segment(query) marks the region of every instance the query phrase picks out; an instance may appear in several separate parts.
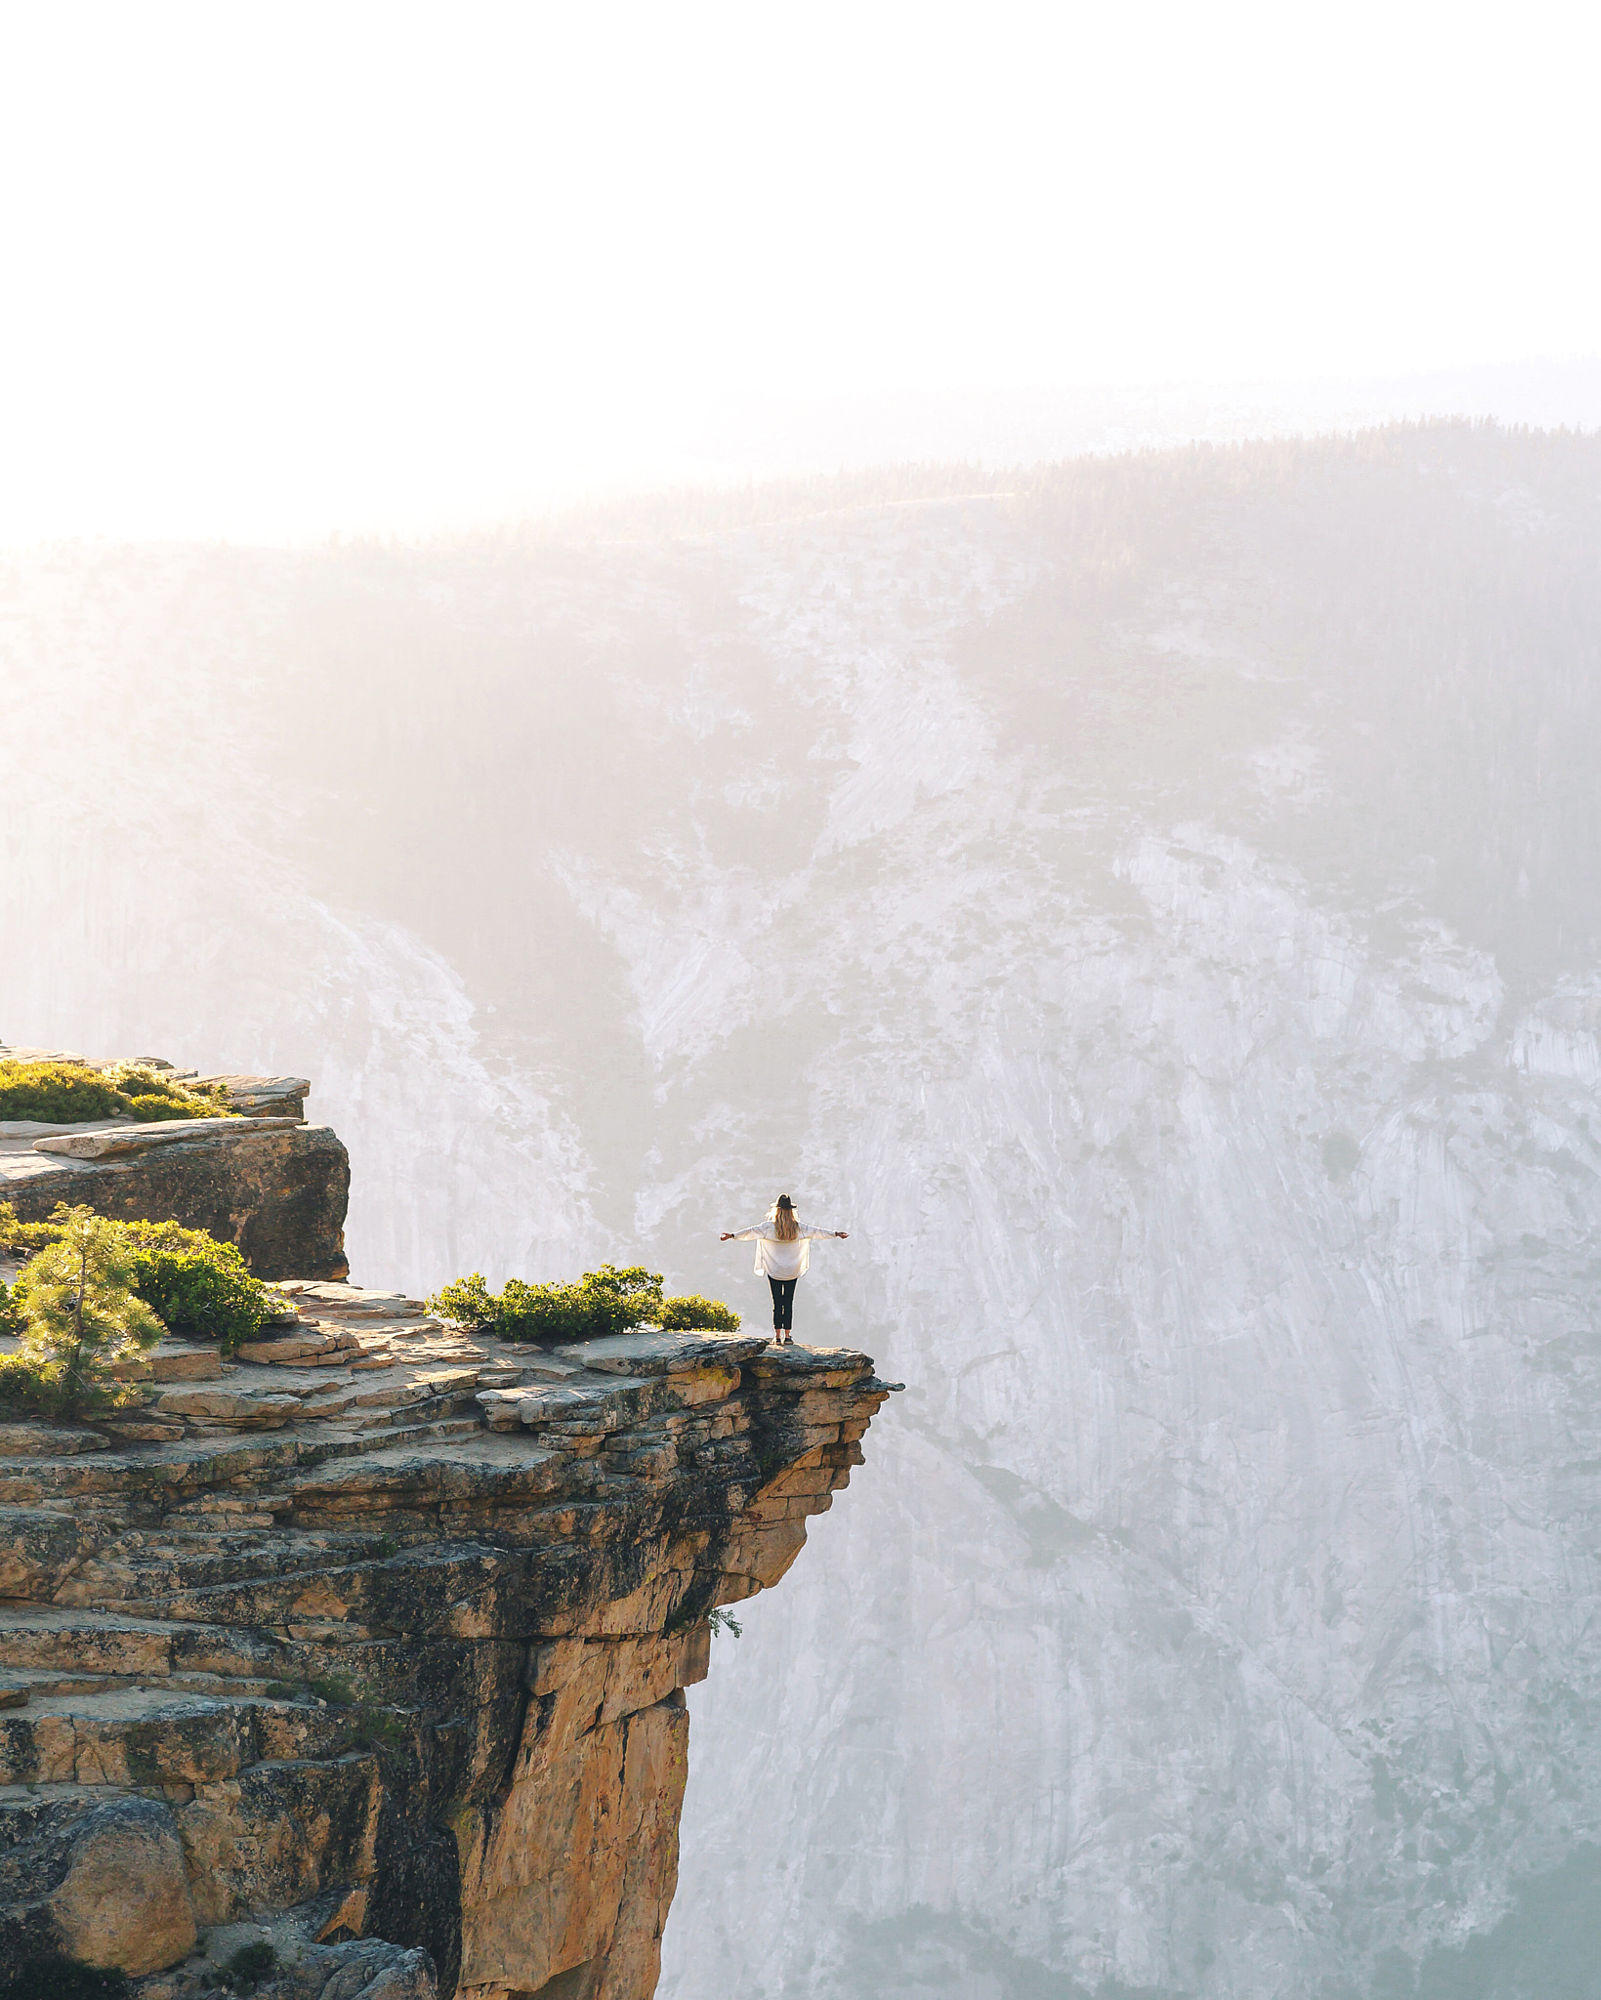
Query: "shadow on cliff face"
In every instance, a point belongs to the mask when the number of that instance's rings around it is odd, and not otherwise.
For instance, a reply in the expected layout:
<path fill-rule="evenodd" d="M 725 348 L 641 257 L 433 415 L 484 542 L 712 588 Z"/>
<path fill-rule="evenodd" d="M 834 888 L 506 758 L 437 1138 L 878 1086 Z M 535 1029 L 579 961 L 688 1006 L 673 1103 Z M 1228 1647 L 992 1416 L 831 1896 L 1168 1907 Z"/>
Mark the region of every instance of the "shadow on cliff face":
<path fill-rule="evenodd" d="M 461 1963 L 460 1867 L 455 1838 L 449 1829 L 409 1827 L 393 1799 L 386 1796 L 379 1828 L 373 1893 L 368 1912 L 367 1934 L 393 1942 L 428 1949 L 435 1963 L 441 1995 L 454 1994 Z"/>
<path fill-rule="evenodd" d="M 1561 1867 L 1522 1883 L 1511 1911 L 1491 1930 L 1458 1948 L 1433 1951 L 1419 1966 L 1396 1952 L 1381 1958 L 1371 1986 L 1324 1982 L 1316 1989 L 1316 2000 L 1597 2000 L 1596 1937 L 1601 1934 L 1601 1847 L 1576 1851 Z M 983 1927 L 925 1908 L 914 1908 L 901 1917 L 857 1924 L 846 1934 L 847 1967 L 836 1977 L 834 1991 L 879 2000 L 1185 2000 L 1180 1989 L 1132 1988 L 1115 1981 L 1090 1989 L 1034 1960 L 1021 1957 Z"/>
<path fill-rule="evenodd" d="M 1561 1867 L 1522 1883 L 1510 1912 L 1491 1930 L 1456 1949 L 1432 1952 L 1417 1969 L 1396 1959 L 1380 1965 L 1370 2000 L 1592 2000 L 1601 1987 L 1595 1940 L 1601 1935 L 1601 1847 L 1581 1847 Z"/>
<path fill-rule="evenodd" d="M 856 1924 L 848 1933 L 849 1969 L 838 1981 L 838 1990 L 886 2000 L 1169 2000 L 1150 1988 L 1131 1988 L 1115 1982 L 1090 1989 L 1038 1962 L 1018 1955 L 990 1930 L 947 1914 L 916 1906 L 900 1917 Z"/>
<path fill-rule="evenodd" d="M 974 1461 L 967 1468 L 990 1496 L 1009 1512 L 1028 1543 L 1030 1566 L 1047 1569 L 1098 1538 L 1096 1530 L 1028 1481 L 1002 1467 Z"/>

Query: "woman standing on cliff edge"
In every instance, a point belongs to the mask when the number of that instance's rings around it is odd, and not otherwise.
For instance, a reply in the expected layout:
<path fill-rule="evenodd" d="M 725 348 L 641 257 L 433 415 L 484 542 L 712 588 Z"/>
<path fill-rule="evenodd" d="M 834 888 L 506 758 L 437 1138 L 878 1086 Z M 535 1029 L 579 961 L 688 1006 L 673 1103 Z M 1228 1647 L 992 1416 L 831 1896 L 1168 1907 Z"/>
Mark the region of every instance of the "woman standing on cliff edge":
<path fill-rule="evenodd" d="M 828 1237 L 847 1238 L 847 1232 L 802 1227 L 797 1220 L 789 1194 L 780 1195 L 762 1224 L 736 1232 L 723 1232 L 720 1240 L 756 1240 L 755 1273 L 767 1276 L 772 1292 L 775 1342 L 792 1345 L 792 1313 L 796 1284 L 809 1268 L 810 1240 Z"/>

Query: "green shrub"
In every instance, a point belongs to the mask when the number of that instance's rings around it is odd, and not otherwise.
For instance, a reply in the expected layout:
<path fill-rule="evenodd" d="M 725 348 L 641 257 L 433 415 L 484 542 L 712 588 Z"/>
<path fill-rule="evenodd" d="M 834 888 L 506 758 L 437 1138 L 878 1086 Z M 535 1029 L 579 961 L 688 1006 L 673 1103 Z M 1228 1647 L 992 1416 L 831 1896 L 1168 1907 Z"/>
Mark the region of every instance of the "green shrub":
<path fill-rule="evenodd" d="M 145 1122 L 178 1119 L 235 1116 L 223 1086 L 183 1083 L 154 1068 L 134 1063 L 120 1063 L 104 1071 L 106 1080 L 125 1098 L 133 1117 Z"/>
<path fill-rule="evenodd" d="M 147 1121 L 234 1116 L 221 1086 L 196 1087 L 174 1082 L 153 1068 L 134 1064 L 115 1065 L 103 1071 L 80 1063 L 0 1061 L 0 1119 L 67 1124 L 125 1116 Z"/>
<path fill-rule="evenodd" d="M 64 1063 L 26 1063 L 0 1060 L 0 1119 L 58 1123 L 69 1123 L 116 1116 L 124 1109 L 125 1098 L 100 1072 Z"/>
<path fill-rule="evenodd" d="M 396 1750 L 406 1741 L 406 1728 L 402 1717 L 392 1709 L 370 1704 L 363 1704 L 358 1707 L 353 1739 L 357 1747 L 373 1750 L 385 1749 Z"/>
<path fill-rule="evenodd" d="M 226 1355 L 259 1332 L 270 1308 L 266 1286 L 252 1276 L 238 1247 L 171 1222 L 135 1221 L 120 1225 L 134 1254 L 135 1290 L 170 1331 L 182 1337 L 216 1342 Z"/>
<path fill-rule="evenodd" d="M 123 1240 L 132 1258 L 133 1289 L 167 1329 L 180 1337 L 218 1342 L 224 1354 L 232 1353 L 242 1341 L 252 1338 L 269 1318 L 281 1318 L 289 1302 L 252 1276 L 239 1249 L 202 1231 L 186 1229 L 174 1222 L 107 1222 L 106 1226 Z M 68 1210 L 59 1205 L 47 1223 L 18 1224 L 13 1207 L 0 1203 L 0 1249 L 40 1249 L 60 1240 Z M 25 1302 L 30 1267 L 25 1267 L 7 1299 L 0 1287 L 0 1331 L 21 1331 L 20 1316 Z"/>
<path fill-rule="evenodd" d="M 53 1416 L 61 1412 L 63 1370 L 59 1364 L 44 1357 L 22 1352 L 0 1355 L 0 1406 L 8 1411 Z M 4 1330 L 21 1332 L 23 1324 L 19 1314 L 14 1328 Z"/>
<path fill-rule="evenodd" d="M 221 1969 L 230 1992 L 239 1995 L 251 1995 L 277 1968 L 277 1953 L 270 1942 L 258 1939 L 244 1945 L 234 1952 Z"/>
<path fill-rule="evenodd" d="M 481 1272 L 452 1282 L 427 1301 L 430 1311 L 473 1330 L 506 1339 L 550 1346 L 604 1337 L 646 1322 L 672 1328 L 738 1329 L 740 1317 L 724 1304 L 698 1297 L 663 1299 L 661 1275 L 639 1267 L 620 1268 L 607 1264 L 571 1283 L 531 1283 L 511 1278 L 498 1296 L 490 1292 Z"/>
<path fill-rule="evenodd" d="M 488 1289 L 482 1274 L 474 1271 L 468 1277 L 452 1281 L 425 1302 L 430 1312 L 473 1331 L 491 1331 L 495 1327 L 499 1304 Z"/>
<path fill-rule="evenodd" d="M 490 1293 L 480 1272 L 452 1283 L 428 1301 L 430 1310 L 469 1328 L 507 1340 L 555 1345 L 618 1333 L 652 1316 L 661 1301 L 660 1276 L 638 1267 L 622 1269 L 608 1264 L 570 1284 L 531 1283 L 512 1278 L 498 1297 Z"/>
<path fill-rule="evenodd" d="M 156 1343 L 162 1324 L 134 1290 L 134 1254 L 124 1229 L 83 1207 L 57 1207 L 53 1219 L 58 1238 L 29 1261 L 11 1292 L 11 1312 L 20 1321 L 21 1351 L 0 1361 L 0 1392 L 14 1403 L 51 1414 L 74 1416 L 114 1407 L 136 1394 L 110 1376 L 110 1368 Z"/>
<path fill-rule="evenodd" d="M 656 1324 L 664 1330 L 707 1330 L 733 1332 L 738 1330 L 741 1323 L 740 1315 L 724 1303 L 707 1299 L 699 1294 L 664 1297 L 656 1314 Z"/>
<path fill-rule="evenodd" d="M 580 1289 L 598 1303 L 603 1302 L 615 1321 L 606 1331 L 621 1332 L 634 1325 L 654 1320 L 662 1302 L 662 1276 L 639 1267 L 617 1268 L 609 1263 L 580 1279 Z"/>
<path fill-rule="evenodd" d="M 126 1975 L 119 1971 L 95 1969 L 56 1955 L 30 1957 L 0 1971 L 0 2000 L 121 2000 L 132 1992 Z"/>
<path fill-rule="evenodd" d="M 341 1707 L 354 1705 L 358 1699 L 354 1685 L 349 1676 L 336 1672 L 330 1672 L 310 1679 L 306 1684 L 308 1691 L 318 1699 L 332 1706 Z"/>
<path fill-rule="evenodd" d="M 19 1221 L 13 1204 L 0 1202 L 0 1254 L 15 1254 L 21 1251 L 33 1252 L 56 1240 L 60 1230 L 51 1223 L 26 1224 Z"/>

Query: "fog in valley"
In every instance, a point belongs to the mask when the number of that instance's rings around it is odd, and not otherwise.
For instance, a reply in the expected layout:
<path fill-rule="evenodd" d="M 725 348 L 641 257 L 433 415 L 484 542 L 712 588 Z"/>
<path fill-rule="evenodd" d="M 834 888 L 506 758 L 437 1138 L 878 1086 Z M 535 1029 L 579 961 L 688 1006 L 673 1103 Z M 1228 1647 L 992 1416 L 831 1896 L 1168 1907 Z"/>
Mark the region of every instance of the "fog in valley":
<path fill-rule="evenodd" d="M 931 467 L 640 501 L 492 534 L 295 548 L 106 544 L 15 552 L 0 584 L 7 778 L 0 792 L 0 1033 L 6 1040 L 304 1074 L 353 1153 L 352 1274 L 417 1290 L 466 1270 L 564 1277 L 612 1257 L 763 1314 L 745 1248 L 717 1243 L 782 1188 L 849 1243 L 822 1246 L 800 1300 L 799 1336 L 865 1346 L 906 1390 L 880 1418 L 848 1496 L 693 1695 L 692 1769 L 663 1991 L 674 2000 L 1245 2000 L 1553 2000 L 1590 1995 L 1601 1882 L 1601 1382 L 1594 1325 L 1601 1184 L 1601 945 L 1594 892 L 1601 825 L 1601 440 L 1457 423 L 1069 462 L 1006 476 Z"/>
<path fill-rule="evenodd" d="M 691 1764 L 662 2000 L 1597 2000 L 1601 1987 L 1601 308 L 1592 24 L 1562 0 L 1503 11 L 1361 0 L 1345 8 L 922 4 L 574 8 L 70 3 L 1 21 L 0 1042 L 302 1076 L 352 1153 L 351 1275 L 418 1294 L 465 1273 L 565 1280 L 609 1259 L 766 1316 L 748 1245 L 719 1243 L 787 1188 L 825 1241 L 799 1291 L 796 1338 L 866 1349 L 896 1383 L 850 1485 L 781 1589 L 751 1601 L 692 1694 Z"/>

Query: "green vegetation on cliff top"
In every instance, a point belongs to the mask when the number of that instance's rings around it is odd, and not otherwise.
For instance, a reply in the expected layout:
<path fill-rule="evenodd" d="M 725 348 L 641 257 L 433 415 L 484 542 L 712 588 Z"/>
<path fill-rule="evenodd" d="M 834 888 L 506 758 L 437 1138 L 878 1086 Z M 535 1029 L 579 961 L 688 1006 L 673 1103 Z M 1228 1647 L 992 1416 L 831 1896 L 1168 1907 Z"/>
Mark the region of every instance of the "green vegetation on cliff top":
<path fill-rule="evenodd" d="M 136 1393 L 115 1379 L 111 1369 L 156 1344 L 163 1324 L 135 1290 L 136 1254 L 125 1229 L 86 1208 L 60 1206 L 53 1217 L 54 1239 L 30 1260 L 5 1304 L 8 1317 L 21 1339 L 20 1351 L 0 1357 L 0 1399 L 51 1415 L 81 1416 L 116 1407 Z"/>
<path fill-rule="evenodd" d="M 639 1267 L 617 1268 L 609 1263 L 571 1283 L 530 1283 L 510 1278 L 498 1297 L 490 1292 L 480 1272 L 447 1285 L 427 1302 L 431 1311 L 472 1330 L 512 1341 L 526 1341 L 548 1346 L 604 1337 L 647 1323 L 669 1330 L 737 1331 L 741 1319 L 728 1305 L 696 1295 L 663 1297 L 662 1276 Z"/>
<path fill-rule="evenodd" d="M 151 1067 L 127 1062 L 102 1069 L 78 1063 L 0 1060 L 0 1120 L 66 1124 L 129 1116 L 141 1122 L 234 1116 L 221 1087 L 181 1084 Z"/>
<path fill-rule="evenodd" d="M 225 1356 L 258 1332 L 273 1310 L 273 1295 L 250 1271 L 237 1247 L 172 1222 L 94 1220 L 91 1263 L 103 1292 L 99 1310 L 116 1317 L 111 1291 L 125 1292 L 136 1308 L 129 1323 L 148 1324 L 187 1339 L 216 1342 Z M 79 1391 L 55 1366 L 48 1334 L 62 1246 L 83 1237 L 82 1219 L 92 1211 L 58 1205 L 47 1223 L 20 1224 L 11 1205 L 0 1203 L 0 1253 L 34 1252 L 9 1290 L 0 1283 L 0 1332 L 20 1337 L 20 1352 L 0 1358 L 0 1400 L 47 1413 L 70 1414 L 94 1407 L 97 1396 Z M 99 1380 L 92 1368 L 85 1378 L 91 1391 Z M 123 1356 L 106 1352 L 106 1365 Z"/>

